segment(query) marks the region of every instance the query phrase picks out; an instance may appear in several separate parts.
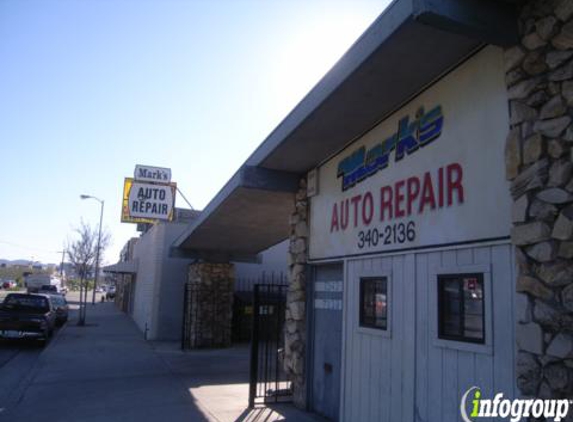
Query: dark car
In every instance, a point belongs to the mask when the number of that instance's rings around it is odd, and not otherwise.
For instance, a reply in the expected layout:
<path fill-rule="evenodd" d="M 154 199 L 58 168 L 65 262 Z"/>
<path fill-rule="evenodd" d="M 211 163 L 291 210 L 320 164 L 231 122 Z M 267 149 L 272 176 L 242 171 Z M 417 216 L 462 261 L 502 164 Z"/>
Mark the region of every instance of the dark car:
<path fill-rule="evenodd" d="M 56 317 L 55 321 L 57 325 L 62 326 L 68 319 L 69 307 L 67 302 L 64 296 L 59 294 L 55 294 L 49 296 L 51 302 L 54 309 L 56 313 Z"/>
<path fill-rule="evenodd" d="M 0 307 L 0 338 L 13 339 L 36 339 L 46 344 L 53 332 L 55 325 L 56 313 L 48 297 L 44 295 L 12 293 L 7 295 Z"/>

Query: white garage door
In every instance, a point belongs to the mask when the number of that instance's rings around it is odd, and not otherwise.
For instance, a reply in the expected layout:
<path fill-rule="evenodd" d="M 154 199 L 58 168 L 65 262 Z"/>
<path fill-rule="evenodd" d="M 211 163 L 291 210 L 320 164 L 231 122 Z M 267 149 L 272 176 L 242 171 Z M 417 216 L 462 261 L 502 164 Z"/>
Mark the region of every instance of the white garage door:
<path fill-rule="evenodd" d="M 429 421 L 452 422 L 460 420 L 459 409 L 461 396 L 470 387 L 479 385 L 485 397 L 500 391 L 510 397 L 515 395 L 514 356 L 514 295 L 513 250 L 509 244 L 490 246 L 477 246 L 447 251 L 406 254 L 346 261 L 342 400 L 341 421 Z"/>

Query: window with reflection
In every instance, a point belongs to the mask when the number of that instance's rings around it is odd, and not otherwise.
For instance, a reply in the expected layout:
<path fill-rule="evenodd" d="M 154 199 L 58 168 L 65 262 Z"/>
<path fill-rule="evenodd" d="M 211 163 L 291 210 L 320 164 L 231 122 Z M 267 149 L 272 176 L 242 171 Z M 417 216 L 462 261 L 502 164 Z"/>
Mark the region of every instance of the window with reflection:
<path fill-rule="evenodd" d="M 484 304 L 484 291 L 483 274 L 458 274 L 454 275 L 438 275 L 438 296 L 439 338 L 449 340 L 476 343 L 485 343 Z"/>
<path fill-rule="evenodd" d="M 360 279 L 360 327 L 373 328 L 383 330 L 387 330 L 388 322 L 388 281 L 386 277 L 369 277 Z"/>

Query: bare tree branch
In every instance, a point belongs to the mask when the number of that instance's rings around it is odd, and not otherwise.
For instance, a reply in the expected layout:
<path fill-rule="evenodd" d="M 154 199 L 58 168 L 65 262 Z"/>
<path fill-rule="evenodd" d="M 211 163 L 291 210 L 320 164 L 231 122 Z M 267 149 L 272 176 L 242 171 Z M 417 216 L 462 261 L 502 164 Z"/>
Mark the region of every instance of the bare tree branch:
<path fill-rule="evenodd" d="M 76 240 L 69 242 L 68 240 L 67 254 L 71 263 L 80 277 L 80 326 L 85 323 L 85 297 L 87 294 L 87 278 L 94 268 L 98 249 L 98 228 L 93 228 L 82 220 L 80 226 L 74 230 L 76 235 Z M 101 232 L 101 238 L 99 242 L 100 262 L 104 252 L 110 243 L 111 236 L 107 230 Z M 84 294 L 81 293 L 83 288 Z"/>

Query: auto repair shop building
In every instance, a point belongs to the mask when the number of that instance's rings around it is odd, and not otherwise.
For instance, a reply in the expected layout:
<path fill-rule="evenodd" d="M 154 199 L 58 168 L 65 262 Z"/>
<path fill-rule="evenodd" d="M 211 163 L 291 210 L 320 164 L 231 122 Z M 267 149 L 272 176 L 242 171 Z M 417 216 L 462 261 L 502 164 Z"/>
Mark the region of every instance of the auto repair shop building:
<path fill-rule="evenodd" d="M 253 254 L 284 238 L 289 238 L 290 285 L 287 311 L 285 365 L 293 382 L 296 403 L 335 421 L 458 421 L 462 394 L 477 385 L 486 399 L 500 392 L 511 399 L 521 394 L 545 398 L 571 397 L 573 390 L 573 241 L 573 191 L 571 158 L 573 89 L 573 1 L 439 1 L 399 0 L 394 1 L 318 84 L 259 147 L 177 242 L 179 248 L 236 256 Z"/>

